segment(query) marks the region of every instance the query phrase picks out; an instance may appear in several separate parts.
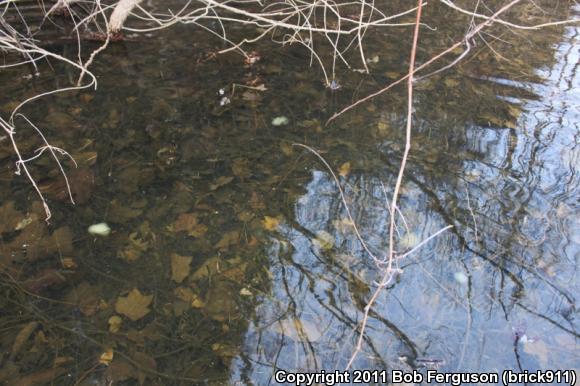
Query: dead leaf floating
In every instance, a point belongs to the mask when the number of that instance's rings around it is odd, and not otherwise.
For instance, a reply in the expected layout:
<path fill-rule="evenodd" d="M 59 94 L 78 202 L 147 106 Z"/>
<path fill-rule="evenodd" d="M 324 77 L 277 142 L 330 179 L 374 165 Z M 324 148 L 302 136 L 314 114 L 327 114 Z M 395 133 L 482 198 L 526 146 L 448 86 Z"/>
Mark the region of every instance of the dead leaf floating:
<path fill-rule="evenodd" d="M 141 319 L 151 311 L 148 307 L 151 304 L 153 297 L 152 295 L 143 295 L 136 287 L 125 297 L 119 297 L 116 302 L 115 309 L 116 312 L 125 316 L 134 321 Z"/>

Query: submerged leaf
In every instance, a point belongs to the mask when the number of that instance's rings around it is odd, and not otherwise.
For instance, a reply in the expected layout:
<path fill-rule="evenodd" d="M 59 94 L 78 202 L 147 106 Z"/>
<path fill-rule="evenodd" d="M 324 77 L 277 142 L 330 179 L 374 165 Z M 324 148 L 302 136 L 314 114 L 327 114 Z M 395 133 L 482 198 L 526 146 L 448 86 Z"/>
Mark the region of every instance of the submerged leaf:
<path fill-rule="evenodd" d="M 149 242 L 146 241 L 141 237 L 139 232 L 132 232 L 129 236 L 128 244 L 125 247 L 120 253 L 121 257 L 130 262 L 138 259 L 146 252 L 149 247 Z"/>
<path fill-rule="evenodd" d="M 111 201 L 110 206 L 110 218 L 116 222 L 123 223 L 129 220 L 134 219 L 142 215 L 144 206 L 147 204 L 147 200 L 141 200 L 132 202 L 128 205 L 119 201 L 115 199 Z"/>
<path fill-rule="evenodd" d="M 12 349 L 10 356 L 10 358 L 12 361 L 20 351 L 25 343 L 36 329 L 39 325 L 39 322 L 33 321 L 26 324 L 19 332 L 16 336 Z"/>
<path fill-rule="evenodd" d="M 2 220 L 0 223 L 0 233 L 16 230 L 15 229 L 22 220 L 23 220 L 24 216 L 18 211 L 14 207 L 14 201 L 9 201 L 0 207 L 0 217 Z"/>
<path fill-rule="evenodd" d="M 382 138 L 386 137 L 389 133 L 389 127 L 390 129 L 388 122 L 382 120 L 377 123 L 376 135 L 381 138 Z"/>
<path fill-rule="evenodd" d="M 193 213 L 183 213 L 178 216 L 176 221 L 172 224 L 173 228 L 173 231 L 177 232 L 186 231 L 191 231 L 198 223 L 197 215 Z"/>
<path fill-rule="evenodd" d="M 316 232 L 317 237 L 313 241 L 313 243 L 323 250 L 329 250 L 333 248 L 335 240 L 333 236 L 329 233 L 323 230 Z"/>
<path fill-rule="evenodd" d="M 212 276 L 215 274 L 220 272 L 221 267 L 223 263 L 220 257 L 215 256 L 205 261 L 191 276 L 190 280 L 195 281 L 208 276 Z"/>
<path fill-rule="evenodd" d="M 216 245 L 216 249 L 223 251 L 228 250 L 231 246 L 236 245 L 239 243 L 240 236 L 239 231 L 236 230 L 225 233 L 224 235 L 221 239 Z"/>
<path fill-rule="evenodd" d="M 209 186 L 210 190 L 214 191 L 223 186 L 226 185 L 231 182 L 234 178 L 235 177 L 229 176 L 230 177 L 222 176 L 218 178 L 217 179 L 214 184 L 210 184 Z"/>
<path fill-rule="evenodd" d="M 174 290 L 174 292 L 175 296 L 181 300 L 185 301 L 186 302 L 191 302 L 195 296 L 195 294 L 191 288 L 185 287 L 179 287 Z"/>
<path fill-rule="evenodd" d="M 399 246 L 405 249 L 410 249 L 417 245 L 420 241 L 419 237 L 416 233 L 408 232 L 401 238 L 399 242 Z"/>
<path fill-rule="evenodd" d="M 238 355 L 240 350 L 237 346 L 229 344 L 215 343 L 211 346 L 213 352 L 225 361 L 229 361 Z"/>
<path fill-rule="evenodd" d="M 113 350 L 109 348 L 104 351 L 99 358 L 99 363 L 107 366 L 112 362 L 114 355 L 114 354 Z"/>
<path fill-rule="evenodd" d="M 178 216 L 178 218 L 169 228 L 176 232 L 180 232 L 185 231 L 191 236 L 196 237 L 200 237 L 204 235 L 207 231 L 207 226 L 199 223 L 198 220 L 197 215 L 193 213 L 183 213 Z"/>
<path fill-rule="evenodd" d="M 88 281 L 82 282 L 68 293 L 65 298 L 68 303 L 73 304 L 79 309 L 84 316 L 93 316 L 99 309 L 100 297 L 100 290 L 99 286 L 91 285 Z"/>
<path fill-rule="evenodd" d="M 242 94 L 242 99 L 251 102 L 258 102 L 262 99 L 260 95 L 258 93 L 251 91 L 247 91 Z"/>
<path fill-rule="evenodd" d="M 213 282 L 208 292 L 204 310 L 205 313 L 213 319 L 220 322 L 227 320 L 231 320 L 236 318 L 239 311 L 236 299 L 238 291 L 236 286 L 226 281 L 218 280 Z"/>
<path fill-rule="evenodd" d="M 280 225 L 280 221 L 277 217 L 265 216 L 262 222 L 263 227 L 267 230 L 269 231 L 273 231 L 277 229 Z"/>
<path fill-rule="evenodd" d="M 545 368 L 548 363 L 548 354 L 549 350 L 545 343 L 541 341 L 534 341 L 532 342 L 528 341 L 523 344 L 525 352 L 534 356 L 538 359 L 541 367 Z"/>
<path fill-rule="evenodd" d="M 128 362 L 117 357 L 110 365 L 107 369 L 105 375 L 110 379 L 116 384 L 123 381 L 133 378 L 136 379 L 138 375 L 138 372 L 136 368 Z"/>
<path fill-rule="evenodd" d="M 341 233 L 345 234 L 354 230 L 354 223 L 347 217 L 341 218 L 343 219 L 333 221 L 333 224 L 337 231 L 341 232 Z"/>
<path fill-rule="evenodd" d="M 16 225 L 14 230 L 21 230 L 23 229 L 32 223 L 38 220 L 38 216 L 34 213 L 23 219 Z"/>
<path fill-rule="evenodd" d="M 247 296 L 245 297 L 253 296 L 253 293 L 248 289 L 244 287 L 244 288 L 241 289 L 239 293 L 242 296 Z"/>
<path fill-rule="evenodd" d="M 517 120 L 521 114 L 522 113 L 522 109 L 519 105 L 513 104 L 509 104 L 508 107 L 508 113 L 511 117 L 513 119 Z"/>
<path fill-rule="evenodd" d="M 296 342 L 317 342 L 323 335 L 323 333 L 316 324 L 308 321 L 295 318 L 291 320 L 286 319 L 274 324 L 273 326 L 275 331 L 291 339 Z"/>
<path fill-rule="evenodd" d="M 115 311 L 118 313 L 126 316 L 133 321 L 141 319 L 151 311 L 148 307 L 151 304 L 153 297 L 152 295 L 142 295 L 136 287 L 125 297 L 119 297 L 115 305 Z"/>
<path fill-rule="evenodd" d="M 350 173 L 351 169 L 351 165 L 350 162 L 346 162 L 342 164 L 339 169 L 339 175 L 343 177 L 347 177 Z"/>
<path fill-rule="evenodd" d="M 293 154 L 293 147 L 292 145 L 288 143 L 282 142 L 280 145 L 280 149 L 284 155 L 289 156 Z"/>
<path fill-rule="evenodd" d="M 117 315 L 114 315 L 110 317 L 108 321 L 109 329 L 110 332 L 115 333 L 119 332 L 122 324 L 122 318 Z"/>
<path fill-rule="evenodd" d="M 231 268 L 226 270 L 222 273 L 223 277 L 224 277 L 230 280 L 239 284 L 241 284 L 245 278 L 246 271 L 248 264 L 247 262 L 243 263 L 237 264 Z"/>
<path fill-rule="evenodd" d="M 243 179 L 248 177 L 251 175 L 251 171 L 249 165 L 249 160 L 244 158 L 238 158 L 233 161 L 232 168 L 234 175 Z"/>
<path fill-rule="evenodd" d="M 183 256 L 173 253 L 171 256 L 171 260 L 172 280 L 180 284 L 189 274 L 190 270 L 190 265 L 193 258 L 190 256 Z"/>
<path fill-rule="evenodd" d="M 448 87 L 453 88 L 459 86 L 460 82 L 457 80 L 449 77 L 444 80 L 444 84 Z"/>
<path fill-rule="evenodd" d="M 250 198 L 250 205 L 252 209 L 256 210 L 263 209 L 265 208 L 265 204 L 262 196 L 256 192 L 254 191 L 252 194 Z"/>

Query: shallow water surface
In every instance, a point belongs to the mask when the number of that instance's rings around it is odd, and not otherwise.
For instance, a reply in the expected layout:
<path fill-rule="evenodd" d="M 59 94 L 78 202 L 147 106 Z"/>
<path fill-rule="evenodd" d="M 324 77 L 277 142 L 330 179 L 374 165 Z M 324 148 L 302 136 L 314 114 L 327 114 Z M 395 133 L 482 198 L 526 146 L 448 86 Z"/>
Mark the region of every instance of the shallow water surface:
<path fill-rule="evenodd" d="M 404 74 L 409 43 L 398 39 L 400 30 L 369 45 L 369 57 L 377 56 L 368 75 L 342 69 L 335 75 L 340 89 L 325 88 L 322 71 L 309 65 L 308 53 L 298 47 L 277 47 L 267 41 L 256 46 L 262 59 L 250 66 L 238 54 L 210 55 L 223 45 L 202 32 L 179 26 L 150 37 L 137 37 L 112 45 L 98 57 L 92 71 L 100 76 L 98 89 L 44 98 L 24 108 L 24 114 L 41 128 L 48 140 L 70 152 L 79 165 L 64 161 L 76 205 L 68 203 L 64 181 L 49 157 L 40 159 L 31 167 L 54 215 L 47 227 L 41 205 L 27 181 L 15 175 L 14 160 L 7 139 L 0 141 L 0 254 L 2 270 L 0 379 L 10 385 L 22 376 L 39 376 L 60 385 L 96 385 L 275 384 L 274 372 L 344 370 L 355 348 L 364 311 L 382 274 L 357 237 L 333 176 L 318 157 L 296 143 L 316 149 L 335 171 L 356 226 L 372 254 L 382 259 L 388 251 L 389 213 L 387 209 L 403 151 L 406 99 L 403 85 L 325 124 L 326 120 L 339 109 Z M 577 270 L 580 253 L 580 82 L 577 71 L 580 55 L 579 27 L 567 26 L 540 32 L 505 33 L 492 42 L 493 51 L 481 41 L 465 62 L 441 74 L 416 82 L 412 148 L 402 188 L 396 249 L 400 256 L 447 225 L 454 226 L 395 264 L 400 273 L 380 294 L 370 314 L 362 345 L 351 369 L 486 372 L 580 369 L 577 298 L 580 285 Z M 22 68 L 0 74 L 7 93 L 0 100 L 3 113 L 26 96 L 67 83 L 76 76 L 43 65 L 39 78 L 29 79 Z M 447 44 L 433 31 L 426 31 L 420 43 L 419 62 L 427 60 Z M 458 36 L 444 21 L 444 7 L 434 5 L 425 22 L 442 27 L 437 33 Z M 23 151 L 31 155 L 40 142 L 24 124 L 17 133 Z M 105 221 L 112 230 L 106 238 L 88 234 L 87 227 Z M 74 53 L 74 42 L 63 42 L 52 49 Z M 278 126 L 271 123 L 282 116 L 289 122 Z"/>

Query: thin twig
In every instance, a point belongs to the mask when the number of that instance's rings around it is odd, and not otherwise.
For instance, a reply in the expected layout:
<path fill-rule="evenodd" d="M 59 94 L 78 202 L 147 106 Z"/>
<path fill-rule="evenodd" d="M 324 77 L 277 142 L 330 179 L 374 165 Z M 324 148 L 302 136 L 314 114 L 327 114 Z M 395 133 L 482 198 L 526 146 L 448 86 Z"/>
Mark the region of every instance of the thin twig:
<path fill-rule="evenodd" d="M 397 202 L 407 159 L 411 146 L 411 137 L 413 106 L 413 78 L 415 62 L 418 40 L 423 0 L 418 0 L 417 12 L 409 65 L 408 78 L 408 95 L 406 135 L 406 141 L 403 156 L 399 170 L 391 203 L 391 208 L 390 212 L 394 214 L 397 208 Z M 366 327 L 368 322 L 370 310 L 376 301 L 382 289 L 387 286 L 393 278 L 394 245 L 395 217 L 393 214 L 390 219 L 389 239 L 388 265 L 379 285 L 364 308 L 364 313 L 360 328 L 358 341 L 346 368 L 349 369 L 352 365 L 358 354 L 361 351 Z"/>
<path fill-rule="evenodd" d="M 306 149 L 312 153 L 321 160 L 331 174 L 339 190 L 342 202 L 345 207 L 347 215 L 349 219 L 353 226 L 355 233 L 363 248 L 372 258 L 375 262 L 379 262 L 379 259 L 371 252 L 359 231 L 357 226 L 351 213 L 343 190 L 341 186 L 338 178 L 328 163 L 317 151 L 310 147 L 304 144 L 294 143 L 293 146 L 297 146 L 302 147 Z"/>
<path fill-rule="evenodd" d="M 384 93 L 400 83 L 408 79 L 416 73 L 426 68 L 465 43 L 478 33 L 484 28 L 493 23 L 494 20 L 500 15 L 521 1 L 522 0 L 514 0 L 503 7 L 493 15 L 478 25 L 459 41 L 433 57 L 421 65 L 415 68 L 412 74 L 408 74 L 395 81 L 383 88 L 360 99 L 344 108 L 332 116 L 327 120 L 326 125 L 330 124 L 334 120 L 341 115 L 359 105 L 375 97 Z"/>

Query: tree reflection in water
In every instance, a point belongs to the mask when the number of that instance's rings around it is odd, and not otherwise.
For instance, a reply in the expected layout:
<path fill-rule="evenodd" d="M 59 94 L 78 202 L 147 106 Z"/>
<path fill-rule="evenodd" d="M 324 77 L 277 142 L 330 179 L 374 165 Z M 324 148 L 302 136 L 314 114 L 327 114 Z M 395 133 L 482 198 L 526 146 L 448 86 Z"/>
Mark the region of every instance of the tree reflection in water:
<path fill-rule="evenodd" d="M 580 252 L 580 214 L 578 209 L 580 150 L 578 146 L 580 83 L 577 72 L 580 44 L 577 27 L 568 27 L 556 50 L 554 65 L 537 70 L 538 81 L 516 81 L 499 77 L 481 77 L 478 81 L 495 87 L 497 98 L 513 112 L 514 128 L 505 128 L 495 122 L 471 122 L 451 144 L 434 135 L 413 149 L 400 206 L 407 219 L 409 231 L 400 238 L 400 247 L 410 247 L 447 224 L 455 225 L 453 231 L 430 242 L 427 247 L 399 262 L 403 272 L 392 286 L 385 290 L 373 310 L 362 353 L 353 368 L 401 369 L 430 367 L 448 371 L 489 371 L 575 368 L 578 364 L 576 302 L 579 286 L 576 266 Z M 322 166 L 316 163 L 305 193 L 295 203 L 293 218 L 271 242 L 269 250 L 273 289 L 257 310 L 255 319 L 246 335 L 244 352 L 233 365 L 232 378 L 271 381 L 273 370 L 304 371 L 343 369 L 356 340 L 357 329 L 378 273 L 351 230 L 334 180 Z M 380 182 L 393 177 L 383 172 L 356 171 L 342 180 L 354 217 L 373 253 L 384 251 L 389 219 Z M 398 167 L 397 152 L 385 143 L 382 159 L 393 173 Z M 314 241 L 322 231 L 332 235 L 333 247 L 327 251 Z M 432 127 L 438 123 L 422 121 L 418 127 Z"/>

